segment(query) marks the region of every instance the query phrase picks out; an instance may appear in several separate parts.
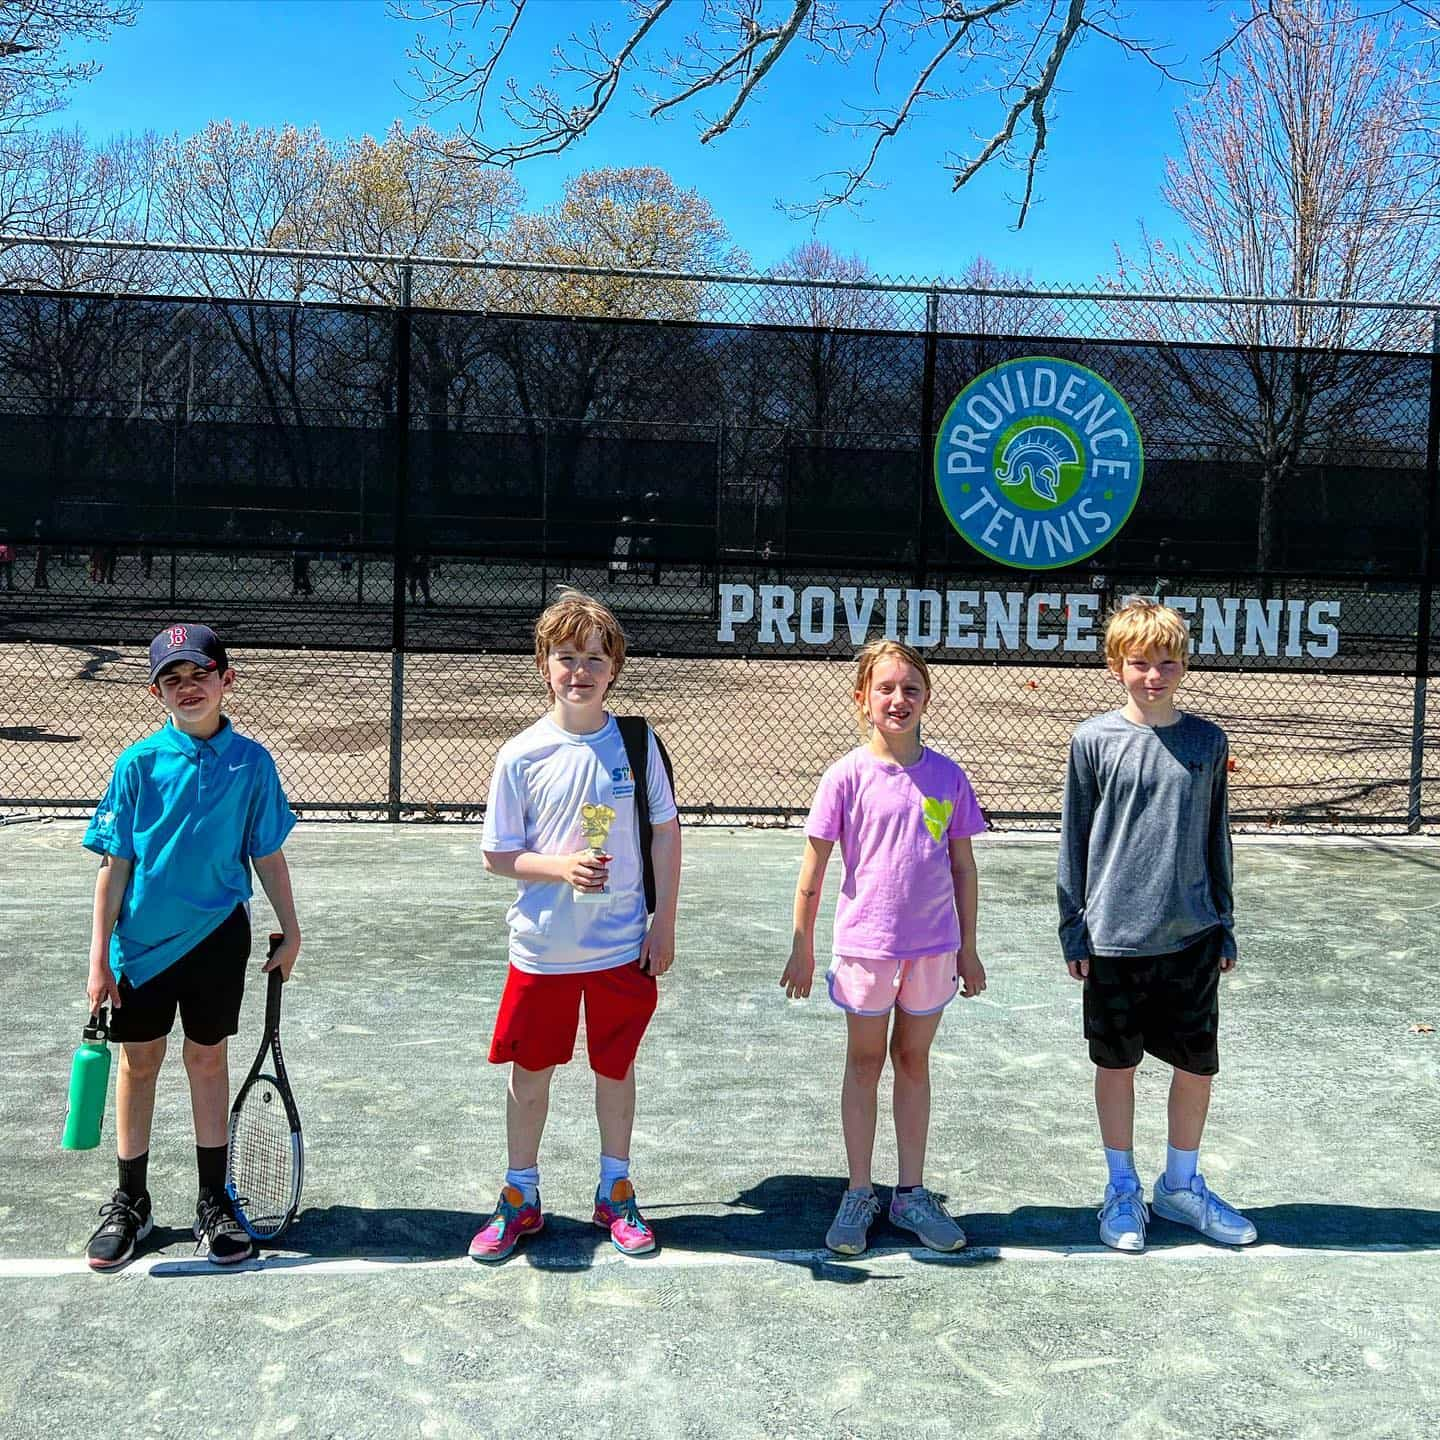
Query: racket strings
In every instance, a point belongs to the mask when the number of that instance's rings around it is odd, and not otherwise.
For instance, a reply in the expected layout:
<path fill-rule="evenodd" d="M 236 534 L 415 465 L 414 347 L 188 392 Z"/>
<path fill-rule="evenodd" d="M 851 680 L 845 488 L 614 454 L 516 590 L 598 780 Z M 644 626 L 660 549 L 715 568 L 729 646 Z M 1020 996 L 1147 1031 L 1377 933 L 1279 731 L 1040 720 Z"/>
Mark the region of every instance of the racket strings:
<path fill-rule="evenodd" d="M 268 1077 L 261 1077 L 253 1084 L 233 1119 L 230 1141 L 230 1167 L 237 1205 L 255 1230 L 279 1230 L 294 1205 L 297 1176 L 295 1145 L 287 1111 L 279 1087 Z"/>

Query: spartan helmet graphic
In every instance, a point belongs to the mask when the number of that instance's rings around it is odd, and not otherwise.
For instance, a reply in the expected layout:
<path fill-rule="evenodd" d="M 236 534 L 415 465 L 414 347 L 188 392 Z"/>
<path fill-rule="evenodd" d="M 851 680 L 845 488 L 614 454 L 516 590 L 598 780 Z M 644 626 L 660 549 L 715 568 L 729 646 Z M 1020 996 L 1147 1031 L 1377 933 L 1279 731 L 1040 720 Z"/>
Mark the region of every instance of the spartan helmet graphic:
<path fill-rule="evenodd" d="M 1044 501 L 1056 503 L 1062 465 L 1080 463 L 1081 458 L 1071 438 L 1062 430 L 1036 424 L 1019 432 L 1006 444 L 994 476 L 1001 485 L 1012 488 L 1028 483 L 1033 494 Z"/>

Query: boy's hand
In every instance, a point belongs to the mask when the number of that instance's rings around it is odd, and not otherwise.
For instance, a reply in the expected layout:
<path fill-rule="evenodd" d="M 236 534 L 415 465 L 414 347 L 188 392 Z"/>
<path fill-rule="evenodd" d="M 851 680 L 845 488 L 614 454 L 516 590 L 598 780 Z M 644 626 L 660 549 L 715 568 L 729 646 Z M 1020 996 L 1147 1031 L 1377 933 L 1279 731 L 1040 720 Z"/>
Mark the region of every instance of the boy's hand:
<path fill-rule="evenodd" d="M 1219 969 L 1222 974 L 1231 972 L 1238 966 L 1238 957 L 1234 956 L 1227 957 L 1222 955 L 1219 961 Z"/>
<path fill-rule="evenodd" d="M 1088 958 L 1078 961 L 1066 961 L 1067 969 L 1072 979 L 1082 981 L 1088 977 L 1090 966 Z"/>
<path fill-rule="evenodd" d="M 278 968 L 281 972 L 284 980 L 288 981 L 299 954 L 301 941 L 299 936 L 287 933 L 274 952 L 262 966 L 262 973 L 268 973 Z"/>
<path fill-rule="evenodd" d="M 960 949 L 957 956 L 960 982 L 960 993 L 963 998 L 974 998 L 985 990 L 987 982 L 985 970 L 976 950 L 972 946 Z"/>
<path fill-rule="evenodd" d="M 587 848 L 573 854 L 560 857 L 560 879 L 579 891 L 601 891 L 607 882 L 609 857 L 597 855 Z"/>
<path fill-rule="evenodd" d="M 797 944 L 792 951 L 779 983 L 786 993 L 787 999 L 808 998 L 812 987 L 814 964 L 813 952 L 806 951 L 803 946 Z"/>
<path fill-rule="evenodd" d="M 91 962 L 87 984 L 87 999 L 92 1015 L 96 1014 L 102 1005 L 109 1005 L 112 1010 L 122 1008 L 117 984 L 107 960 L 102 957 Z"/>
<path fill-rule="evenodd" d="M 652 921 L 643 941 L 638 963 L 642 972 L 657 977 L 666 973 L 673 964 L 675 944 L 674 923 L 657 919 Z"/>

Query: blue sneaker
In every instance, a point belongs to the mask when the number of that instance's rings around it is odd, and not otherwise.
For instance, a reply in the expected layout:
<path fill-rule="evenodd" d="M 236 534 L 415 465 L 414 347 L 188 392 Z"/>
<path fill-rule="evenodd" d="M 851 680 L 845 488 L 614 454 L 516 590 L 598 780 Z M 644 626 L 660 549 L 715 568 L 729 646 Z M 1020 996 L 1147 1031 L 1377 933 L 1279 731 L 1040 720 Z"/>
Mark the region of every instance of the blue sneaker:
<path fill-rule="evenodd" d="M 1128 1253 L 1141 1253 L 1145 1249 L 1148 1212 L 1140 1185 L 1134 1182 L 1128 1185 L 1107 1184 L 1104 1203 L 1098 1214 L 1100 1238 L 1107 1247 Z"/>
<path fill-rule="evenodd" d="M 1173 1189 L 1167 1186 L 1163 1172 L 1155 1184 L 1151 1205 L 1154 1213 L 1174 1222 L 1192 1227 L 1208 1239 L 1227 1245 L 1241 1246 L 1253 1243 L 1257 1237 L 1256 1227 L 1247 1218 L 1210 1191 L 1202 1175 L 1196 1173 L 1188 1187 Z"/>

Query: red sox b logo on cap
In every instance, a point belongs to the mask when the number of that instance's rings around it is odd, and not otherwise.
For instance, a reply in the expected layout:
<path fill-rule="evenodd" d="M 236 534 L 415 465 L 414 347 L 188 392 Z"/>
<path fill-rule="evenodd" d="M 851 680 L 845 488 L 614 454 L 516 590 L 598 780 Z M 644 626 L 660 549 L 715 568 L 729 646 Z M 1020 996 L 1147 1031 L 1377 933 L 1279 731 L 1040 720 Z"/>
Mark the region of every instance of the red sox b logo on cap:
<path fill-rule="evenodd" d="M 177 648 L 184 645 L 187 640 L 187 629 L 183 626 L 175 626 L 168 631 L 168 644 L 171 649 Z"/>

